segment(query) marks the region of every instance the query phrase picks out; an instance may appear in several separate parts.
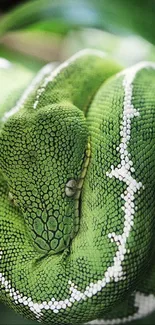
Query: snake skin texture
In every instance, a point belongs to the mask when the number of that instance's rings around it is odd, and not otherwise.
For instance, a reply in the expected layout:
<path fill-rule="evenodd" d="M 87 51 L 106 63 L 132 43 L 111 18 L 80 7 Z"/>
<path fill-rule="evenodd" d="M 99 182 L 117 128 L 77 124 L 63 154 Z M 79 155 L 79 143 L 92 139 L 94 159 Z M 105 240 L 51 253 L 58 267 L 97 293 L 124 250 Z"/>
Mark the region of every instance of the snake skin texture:
<path fill-rule="evenodd" d="M 0 298 L 17 312 L 31 319 L 36 319 L 44 324 L 77 324 L 82 323 L 97 324 L 118 324 L 143 317 L 155 309 L 154 259 L 155 191 L 155 64 L 151 62 L 141 62 L 127 69 L 123 68 L 102 52 L 88 49 L 79 52 L 56 68 L 52 64 L 48 64 L 35 76 L 23 70 L 22 75 L 17 82 L 13 79 L 14 68 L 7 60 L 0 59 L 1 98 L 0 105 L 1 128 L 0 137 Z"/>

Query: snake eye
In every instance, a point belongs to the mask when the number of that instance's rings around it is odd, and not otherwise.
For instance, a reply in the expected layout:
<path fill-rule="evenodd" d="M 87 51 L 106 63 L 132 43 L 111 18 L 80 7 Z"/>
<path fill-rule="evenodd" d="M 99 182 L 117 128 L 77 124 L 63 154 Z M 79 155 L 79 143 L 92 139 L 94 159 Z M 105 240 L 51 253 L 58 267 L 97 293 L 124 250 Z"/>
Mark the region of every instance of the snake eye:
<path fill-rule="evenodd" d="M 70 180 L 66 183 L 65 190 L 65 194 L 69 197 L 73 197 L 71 196 L 75 195 L 77 188 L 77 184 L 76 180 L 72 179 Z"/>
<path fill-rule="evenodd" d="M 13 194 L 10 192 L 9 191 L 8 197 L 10 202 L 11 202 L 15 205 L 17 205 L 17 203 L 16 199 L 15 199 Z"/>
<path fill-rule="evenodd" d="M 14 198 L 12 193 L 10 192 L 9 191 L 8 197 L 10 201 L 13 201 Z"/>

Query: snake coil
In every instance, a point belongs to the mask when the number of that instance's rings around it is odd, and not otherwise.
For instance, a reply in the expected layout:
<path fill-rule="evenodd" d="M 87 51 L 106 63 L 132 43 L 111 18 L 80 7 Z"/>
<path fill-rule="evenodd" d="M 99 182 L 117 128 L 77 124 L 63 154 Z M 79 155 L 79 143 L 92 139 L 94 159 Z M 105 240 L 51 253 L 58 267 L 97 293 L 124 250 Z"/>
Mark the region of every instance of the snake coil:
<path fill-rule="evenodd" d="M 54 70 L 52 65 L 48 65 L 40 71 L 13 108 L 5 111 L 1 120 L 2 125 L 0 133 L 0 191 L 1 195 L 0 214 L 0 272 L 1 300 L 9 304 L 17 311 L 29 318 L 38 320 L 46 324 L 75 324 L 103 318 L 102 324 L 113 324 L 112 315 L 114 315 L 116 323 L 139 318 L 142 298 L 154 300 L 153 287 L 148 280 L 143 282 L 144 294 L 140 287 L 140 280 L 144 278 L 153 260 L 155 205 L 155 132 L 155 98 L 154 94 L 155 74 L 155 64 L 150 62 L 142 62 L 125 70 L 103 53 L 96 50 L 85 50 L 78 53 Z M 130 308 L 124 309 L 130 298 L 132 302 Z M 149 278 L 153 282 L 153 268 Z M 10 69 L 6 63 L 5 70 Z M 117 306 L 122 300 L 122 305 Z"/>

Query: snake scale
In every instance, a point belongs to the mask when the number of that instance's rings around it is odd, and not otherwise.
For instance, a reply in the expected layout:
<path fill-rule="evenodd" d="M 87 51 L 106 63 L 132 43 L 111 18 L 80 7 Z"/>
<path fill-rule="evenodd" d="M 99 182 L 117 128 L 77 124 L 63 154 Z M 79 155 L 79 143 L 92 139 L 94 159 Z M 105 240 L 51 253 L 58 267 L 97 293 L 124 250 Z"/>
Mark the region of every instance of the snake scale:
<path fill-rule="evenodd" d="M 19 93 L 23 91 L 22 76 L 18 81 L 12 64 L 2 58 L 0 62 L 1 103 L 0 160 L 0 275 L 0 299 L 18 312 L 31 319 L 36 319 L 44 324 L 78 324 L 83 323 L 96 324 L 117 324 L 144 316 L 155 309 L 155 268 L 154 264 L 155 188 L 155 62 L 142 62 L 125 69 L 100 51 L 87 49 L 77 53 L 58 67 L 48 64 L 33 78 L 27 77 L 25 89 L 20 98 Z"/>

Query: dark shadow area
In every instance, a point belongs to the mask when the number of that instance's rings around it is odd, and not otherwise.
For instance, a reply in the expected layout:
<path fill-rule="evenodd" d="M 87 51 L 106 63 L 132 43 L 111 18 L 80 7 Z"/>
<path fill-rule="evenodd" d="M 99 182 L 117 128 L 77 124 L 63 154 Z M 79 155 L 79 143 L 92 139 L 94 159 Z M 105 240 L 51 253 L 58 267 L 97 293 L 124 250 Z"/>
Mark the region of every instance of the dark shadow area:
<path fill-rule="evenodd" d="M 1 0 L 0 3 L 0 12 L 4 12 L 9 10 L 13 8 L 14 7 L 15 7 L 19 4 L 21 4 L 28 1 L 24 0 L 11 0 L 13 1 L 9 0 Z"/>

